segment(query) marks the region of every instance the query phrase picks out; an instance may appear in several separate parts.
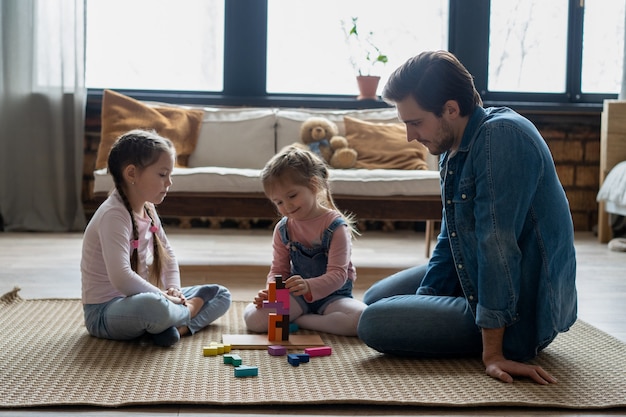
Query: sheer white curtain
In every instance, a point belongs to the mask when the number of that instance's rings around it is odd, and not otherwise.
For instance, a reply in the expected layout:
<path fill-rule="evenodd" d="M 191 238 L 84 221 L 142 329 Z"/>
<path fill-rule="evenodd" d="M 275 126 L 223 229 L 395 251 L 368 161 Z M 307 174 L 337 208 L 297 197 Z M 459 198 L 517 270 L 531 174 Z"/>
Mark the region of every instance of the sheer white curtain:
<path fill-rule="evenodd" d="M 84 114 L 86 95 L 84 84 L 84 0 L 0 0 L 0 211 L 6 231 L 44 231 L 48 232 L 78 231 L 84 229 L 85 219 L 81 199 L 84 132 Z"/>
<path fill-rule="evenodd" d="M 624 34 L 625 38 L 624 43 L 624 50 L 623 63 L 622 74 L 623 72 L 622 79 L 621 90 L 618 97 L 621 100 L 626 100 L 626 12 L 624 16 L 625 17 Z"/>

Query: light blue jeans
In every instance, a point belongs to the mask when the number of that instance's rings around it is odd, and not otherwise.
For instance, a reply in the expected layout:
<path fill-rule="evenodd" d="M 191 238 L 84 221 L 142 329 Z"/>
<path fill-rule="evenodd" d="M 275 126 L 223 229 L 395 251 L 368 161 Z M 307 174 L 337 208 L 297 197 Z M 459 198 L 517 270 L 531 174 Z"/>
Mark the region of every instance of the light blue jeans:
<path fill-rule="evenodd" d="M 480 356 L 482 351 L 482 337 L 470 308 L 464 297 L 417 295 L 416 292 L 425 274 L 427 265 L 406 269 L 376 283 L 364 294 L 364 301 L 368 306 L 362 314 L 358 326 L 358 337 L 372 348 L 380 352 L 402 356 L 431 357 Z"/>
<path fill-rule="evenodd" d="M 221 316 L 229 309 L 231 302 L 230 292 L 223 286 L 216 284 L 211 284 L 181 288 L 182 292 L 187 299 L 191 299 L 201 292 L 205 301 L 204 305 L 200 311 L 194 318 L 190 318 L 189 309 L 185 306 L 173 303 L 160 293 L 142 293 L 131 296 L 115 298 L 105 303 L 97 304 L 87 304 L 83 306 L 86 327 L 89 333 L 93 336 L 101 338 L 117 340 L 131 340 L 142 336 L 146 333 L 153 334 L 158 334 L 171 327 L 187 326 L 192 334 L 205 327 Z"/>

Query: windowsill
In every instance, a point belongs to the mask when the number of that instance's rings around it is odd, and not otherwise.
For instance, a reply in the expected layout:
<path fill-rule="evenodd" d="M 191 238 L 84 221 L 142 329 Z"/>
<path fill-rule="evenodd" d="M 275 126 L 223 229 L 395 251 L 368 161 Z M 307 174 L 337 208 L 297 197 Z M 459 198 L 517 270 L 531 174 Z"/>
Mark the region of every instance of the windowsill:
<path fill-rule="evenodd" d="M 601 113 L 603 109 L 603 103 L 565 103 L 543 102 L 520 102 L 498 101 L 485 101 L 485 107 L 495 106 L 493 107 L 502 106 L 509 107 L 521 113 L 563 114 L 592 114 Z"/>
<path fill-rule="evenodd" d="M 355 96 L 312 96 L 278 95 L 256 96 L 229 96 L 220 94 L 202 93 L 150 91 L 139 91 L 116 89 L 116 91 L 142 101 L 151 101 L 185 105 L 224 106 L 275 107 L 294 107 L 348 109 L 387 108 L 392 107 L 381 99 L 377 100 L 357 100 Z M 102 99 L 102 90 L 89 89 L 88 94 L 88 102 L 99 105 Z"/>
<path fill-rule="evenodd" d="M 275 107 L 282 107 L 299 108 L 303 107 L 316 108 L 350 109 L 387 108 L 392 107 L 381 99 L 375 100 L 357 100 L 356 96 L 331 96 L 277 95 L 255 96 L 229 96 L 220 94 L 187 92 L 115 90 L 141 101 L 152 101 L 185 105 L 224 106 Z M 568 103 L 546 102 L 519 102 L 499 100 L 500 101 L 485 101 L 483 106 L 507 106 L 521 113 L 558 114 L 598 114 L 602 112 L 603 103 Z M 102 89 L 90 89 L 88 95 L 90 104 L 100 106 L 102 95 Z"/>

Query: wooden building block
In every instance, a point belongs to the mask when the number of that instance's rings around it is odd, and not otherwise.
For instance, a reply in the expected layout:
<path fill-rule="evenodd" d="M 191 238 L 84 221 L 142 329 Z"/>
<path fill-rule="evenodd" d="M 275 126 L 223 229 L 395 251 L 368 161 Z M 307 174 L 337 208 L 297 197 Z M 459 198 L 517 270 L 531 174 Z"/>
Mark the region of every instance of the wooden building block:
<path fill-rule="evenodd" d="M 250 366 L 242 365 L 234 368 L 234 373 L 235 377 L 243 377 L 258 376 L 258 367 L 256 366 Z"/>
<path fill-rule="evenodd" d="M 310 355 L 306 353 L 297 353 L 296 355 L 298 356 L 300 363 L 308 363 L 310 360 Z"/>
<path fill-rule="evenodd" d="M 218 354 L 218 347 L 213 345 L 208 345 L 210 346 L 203 346 L 202 351 L 203 349 L 203 356 L 207 357 L 208 356 L 217 356 Z"/>
<path fill-rule="evenodd" d="M 286 354 L 287 350 L 285 346 L 279 345 L 271 345 L 269 346 L 268 347 L 268 353 L 273 356 L 283 356 Z"/>
<path fill-rule="evenodd" d="M 320 356 L 327 356 L 332 354 L 332 348 L 328 346 L 324 346 L 322 347 L 310 347 L 305 349 L 305 353 L 309 354 L 311 357 Z"/>
<path fill-rule="evenodd" d="M 235 366 L 240 366 L 242 363 L 242 359 L 239 355 L 235 354 L 225 354 L 223 357 L 223 363 L 226 364 L 231 364 Z"/>
<path fill-rule="evenodd" d="M 296 354 L 288 354 L 287 357 L 288 363 L 295 367 L 299 366 L 300 362 L 300 359 L 298 355 Z"/>

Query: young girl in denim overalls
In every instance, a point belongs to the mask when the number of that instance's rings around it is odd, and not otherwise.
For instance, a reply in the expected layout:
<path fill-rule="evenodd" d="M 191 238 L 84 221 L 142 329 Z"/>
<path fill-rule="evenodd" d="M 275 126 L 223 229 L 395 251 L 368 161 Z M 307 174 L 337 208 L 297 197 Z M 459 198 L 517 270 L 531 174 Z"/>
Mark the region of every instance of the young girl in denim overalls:
<path fill-rule="evenodd" d="M 290 320 L 302 328 L 341 335 L 355 336 L 358 322 L 365 305 L 352 297 L 352 287 L 357 274 L 351 260 L 351 239 L 355 231 L 352 219 L 345 216 L 336 208 L 328 187 L 328 170 L 324 161 L 309 151 L 295 146 L 289 146 L 274 156 L 266 165 L 261 175 L 265 193 L 283 217 L 275 227 L 273 237 L 273 260 L 267 279 L 268 283 L 274 281 L 275 275 L 281 275 L 290 293 Z M 268 309 L 262 309 L 263 301 L 268 299 L 267 289 L 263 289 L 245 309 L 244 320 L 249 330 L 260 333 L 268 331 Z"/>

